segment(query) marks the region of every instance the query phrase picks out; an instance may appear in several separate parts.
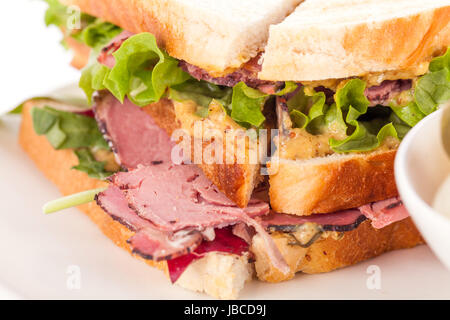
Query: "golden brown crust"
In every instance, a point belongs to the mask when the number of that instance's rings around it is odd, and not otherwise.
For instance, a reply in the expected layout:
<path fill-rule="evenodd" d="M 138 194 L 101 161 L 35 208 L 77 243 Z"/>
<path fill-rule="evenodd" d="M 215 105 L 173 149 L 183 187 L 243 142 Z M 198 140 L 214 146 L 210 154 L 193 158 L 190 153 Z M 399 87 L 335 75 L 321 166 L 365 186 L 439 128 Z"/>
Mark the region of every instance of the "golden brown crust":
<path fill-rule="evenodd" d="M 198 165 L 209 179 L 230 199 L 235 202 L 238 206 L 243 207 L 247 206 L 254 188 L 260 182 L 260 175 L 258 173 L 259 166 L 247 164 L 225 164 L 207 164 L 203 163 Z M 162 99 L 160 102 L 144 107 L 144 111 L 150 115 L 160 127 L 164 129 L 170 136 L 176 130 L 181 128 L 181 124 L 177 120 L 175 115 L 173 103 L 167 99 Z M 203 147 L 204 149 L 207 145 L 206 143 Z"/>
<path fill-rule="evenodd" d="M 70 150 L 55 150 L 47 140 L 45 136 L 39 136 L 34 133 L 30 111 L 33 106 L 52 103 L 49 101 L 41 100 L 39 101 L 30 101 L 24 104 L 22 125 L 20 129 L 19 142 L 22 147 L 48 179 L 54 183 L 59 189 L 63 195 L 68 195 L 83 191 L 107 186 L 106 182 L 90 178 L 84 173 L 70 168 L 78 163 L 76 155 Z M 119 223 L 115 221 L 93 201 L 78 208 L 88 216 L 101 230 L 106 236 L 112 240 L 115 244 L 131 253 L 130 247 L 126 242 L 134 233 Z M 154 262 L 150 260 L 143 260 L 148 264 L 163 270 L 167 273 L 167 262 Z"/>
<path fill-rule="evenodd" d="M 375 229 L 371 226 L 371 222 L 367 220 L 354 230 L 345 233 L 342 239 L 336 240 L 331 237 L 318 241 L 306 250 L 297 246 L 292 246 L 287 244 L 288 239 L 284 236 L 280 234 L 276 234 L 272 235 L 277 245 L 291 268 L 291 273 L 284 275 L 271 265 L 264 248 L 261 244 L 260 239 L 254 239 L 254 243 L 252 249 L 256 256 L 256 261 L 255 266 L 258 278 L 263 281 L 272 282 L 279 282 L 288 280 L 294 277 L 295 273 L 300 272 L 311 274 L 327 272 L 354 264 L 382 254 L 389 251 L 413 247 L 424 243 L 423 239 L 410 218 L 399 221 L 381 229 Z"/>
<path fill-rule="evenodd" d="M 406 69 L 411 66 L 426 61 L 436 53 L 436 50 L 440 51 L 450 44 L 450 31 L 447 27 L 449 23 L 450 10 L 450 6 L 436 9 L 435 11 L 428 14 L 420 13 L 412 16 L 402 17 L 384 22 L 379 28 L 373 28 L 373 26 L 366 24 L 359 25 L 346 34 L 343 40 L 343 48 L 348 52 L 356 52 L 362 57 L 369 59 L 375 59 L 375 54 L 378 63 L 397 64 L 397 69 Z M 387 38 L 386 31 L 391 32 Z M 403 40 L 408 38 L 408 42 Z M 378 49 L 383 47 L 383 51 Z M 364 33 L 364 37 L 360 36 Z"/>
<path fill-rule="evenodd" d="M 232 3 L 228 6 L 220 6 L 225 12 L 217 12 L 212 3 L 199 6 L 188 1 L 156 0 L 152 1 L 140 0 L 60 0 L 64 4 L 77 6 L 84 12 L 115 24 L 134 33 L 149 32 L 155 35 L 159 46 L 165 49 L 171 56 L 191 63 L 207 70 L 217 76 L 231 72 L 258 54 L 262 50 L 267 38 L 269 25 L 280 21 L 296 7 L 302 0 L 281 0 L 277 2 L 269 2 L 256 6 L 254 10 L 245 12 L 239 9 L 237 5 Z M 248 14 L 250 18 L 237 20 L 230 17 L 234 12 L 233 10 L 237 10 L 239 15 Z"/>
<path fill-rule="evenodd" d="M 396 196 L 398 192 L 396 188 L 394 173 L 394 160 L 396 151 L 392 150 L 365 154 L 357 154 L 352 156 L 330 157 L 330 161 L 319 161 L 315 160 L 307 161 L 281 160 L 275 174 L 270 175 L 270 199 L 272 208 L 278 212 L 299 215 L 310 215 L 316 213 L 327 213 L 357 207 L 372 202 L 382 200 Z"/>

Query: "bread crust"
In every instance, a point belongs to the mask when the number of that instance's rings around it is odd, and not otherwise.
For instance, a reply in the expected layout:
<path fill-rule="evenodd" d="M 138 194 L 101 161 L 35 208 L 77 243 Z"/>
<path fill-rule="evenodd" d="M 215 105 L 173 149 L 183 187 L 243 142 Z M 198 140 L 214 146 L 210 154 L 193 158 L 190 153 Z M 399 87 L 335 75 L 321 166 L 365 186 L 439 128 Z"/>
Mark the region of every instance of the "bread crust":
<path fill-rule="evenodd" d="M 300 24 L 295 28 L 294 16 L 302 14 L 303 5 L 299 6 L 296 11 L 285 21 L 277 25 L 271 26 L 269 40 L 266 48 L 262 70 L 258 77 L 267 80 L 273 80 L 312 81 L 330 79 L 337 79 L 395 70 L 402 74 L 410 74 L 411 78 L 422 74 L 427 71 L 427 66 L 432 57 L 444 53 L 446 48 L 450 45 L 450 8 L 448 4 L 432 9 L 425 9 L 416 13 L 405 14 L 401 12 L 396 13 L 396 17 L 384 19 L 380 16 L 373 16 L 362 22 L 350 22 L 330 24 L 314 25 Z M 310 14 L 320 14 L 320 11 L 311 11 Z"/>
<path fill-rule="evenodd" d="M 291 272 L 287 275 L 283 275 L 271 265 L 261 240 L 258 236 L 254 238 L 253 250 L 256 258 L 256 265 L 257 275 L 260 280 L 271 282 L 278 282 L 287 280 L 293 277 L 296 272 L 314 273 L 325 272 L 353 264 L 380 254 L 387 251 L 412 247 L 424 242 L 410 218 L 409 218 L 379 230 L 372 228 L 369 221 L 364 222 L 355 230 L 346 233 L 342 240 L 336 240 L 331 237 L 316 242 L 310 248 L 306 249 L 288 245 L 284 237 L 279 234 L 272 235 L 278 247 L 291 267 Z M 23 117 L 19 137 L 20 144 L 26 152 L 48 179 L 57 185 L 62 194 L 67 195 L 87 190 L 107 186 L 105 182 L 90 178 L 85 173 L 71 169 L 77 162 L 77 158 L 71 150 L 54 150 L 47 140 L 45 136 L 38 136 L 34 131 L 30 111 L 32 107 L 51 104 L 51 100 L 32 100 L 24 104 Z M 117 245 L 131 253 L 130 248 L 127 241 L 134 233 L 119 223 L 115 221 L 94 202 L 79 207 L 101 230 L 108 237 Z M 167 263 L 145 260 L 137 255 L 133 255 L 139 259 L 143 260 L 149 265 L 164 271 L 167 275 Z M 210 293 L 217 292 L 217 288 L 213 287 L 206 291 Z"/>
<path fill-rule="evenodd" d="M 278 164 L 270 163 L 270 189 L 269 193 L 271 205 L 274 211 L 303 216 L 318 213 L 328 213 L 360 206 L 372 202 L 387 199 L 398 195 L 394 174 L 394 166 L 395 150 L 388 150 L 366 154 L 340 155 L 330 156 L 325 158 L 302 161 L 281 159 Z"/>

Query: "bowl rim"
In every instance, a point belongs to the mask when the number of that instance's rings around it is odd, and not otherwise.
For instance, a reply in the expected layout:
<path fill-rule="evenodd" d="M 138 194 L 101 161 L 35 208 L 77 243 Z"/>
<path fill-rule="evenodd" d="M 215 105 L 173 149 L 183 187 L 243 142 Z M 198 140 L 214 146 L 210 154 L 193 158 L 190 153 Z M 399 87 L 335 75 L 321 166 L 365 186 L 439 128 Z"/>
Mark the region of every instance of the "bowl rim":
<path fill-rule="evenodd" d="M 410 130 L 401 143 L 396 155 L 394 166 L 395 180 L 402 200 L 407 208 L 410 207 L 419 208 L 422 210 L 408 210 L 413 219 L 415 216 L 423 218 L 426 213 L 428 219 L 434 219 L 441 223 L 448 224 L 450 227 L 450 219 L 443 214 L 437 211 L 422 198 L 411 184 L 411 180 L 408 174 L 407 157 L 413 141 L 414 139 L 429 122 L 434 121 L 442 116 L 443 110 L 437 110 L 418 123 L 417 125 Z"/>

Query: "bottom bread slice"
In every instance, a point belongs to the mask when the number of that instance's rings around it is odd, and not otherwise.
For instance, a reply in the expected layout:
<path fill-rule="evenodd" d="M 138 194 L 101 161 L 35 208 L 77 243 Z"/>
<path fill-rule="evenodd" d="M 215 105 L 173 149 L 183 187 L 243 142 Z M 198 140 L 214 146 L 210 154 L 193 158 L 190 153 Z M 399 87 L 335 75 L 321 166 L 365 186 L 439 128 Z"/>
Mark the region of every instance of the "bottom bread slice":
<path fill-rule="evenodd" d="M 257 277 L 262 281 L 279 282 L 292 278 L 296 272 L 315 273 L 326 272 L 357 263 L 391 250 L 413 247 L 424 242 L 422 238 L 409 217 L 379 230 L 373 228 L 368 220 L 352 231 L 346 232 L 339 241 L 331 237 L 318 241 L 306 249 L 295 246 L 289 245 L 282 235 L 276 233 L 272 235 L 278 247 L 292 269 L 288 275 L 283 275 L 271 265 L 261 240 L 257 235 L 254 239 L 252 250 L 256 259 L 254 265 L 248 261 L 247 256 L 239 257 L 235 255 L 219 254 L 209 254 L 204 258 L 193 263 L 176 283 L 188 289 L 206 293 L 217 298 L 228 299 L 236 298 L 245 283 L 251 279 L 255 268 Z M 19 137 L 20 144 L 37 166 L 49 180 L 56 184 L 63 195 L 67 195 L 91 189 L 107 186 L 106 182 L 90 178 L 84 173 L 71 168 L 78 163 L 77 156 L 70 150 L 56 150 L 50 145 L 45 136 L 38 136 L 34 131 L 30 111 L 33 106 L 51 105 L 50 101 L 41 100 L 25 102 Z M 101 230 L 108 237 L 117 245 L 132 253 L 127 241 L 134 233 L 114 220 L 98 206 L 94 201 L 79 207 Z M 162 270 L 168 275 L 167 263 L 144 260 L 147 264 Z"/>

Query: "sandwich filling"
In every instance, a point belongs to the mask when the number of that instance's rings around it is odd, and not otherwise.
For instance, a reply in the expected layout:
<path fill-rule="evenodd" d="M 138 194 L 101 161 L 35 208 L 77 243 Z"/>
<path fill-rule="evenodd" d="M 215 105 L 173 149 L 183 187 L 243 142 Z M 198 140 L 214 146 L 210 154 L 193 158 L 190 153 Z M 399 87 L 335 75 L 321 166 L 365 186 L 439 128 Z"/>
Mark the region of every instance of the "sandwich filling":
<path fill-rule="evenodd" d="M 285 273 L 290 270 L 271 237 L 276 236 L 288 237 L 290 245 L 308 248 L 316 242 L 329 237 L 339 240 L 367 219 L 371 220 L 373 227 L 380 228 L 409 217 L 400 199 L 396 198 L 367 205 L 360 208 L 327 214 L 319 214 L 307 217 L 294 216 L 271 211 L 267 202 L 254 197 L 245 209 L 239 208 L 215 187 L 195 165 L 187 164 L 176 165 L 171 162 L 170 157 L 174 144 L 165 131 L 156 125 L 151 117 L 140 108 L 127 101 L 123 105 L 110 94 L 102 92 L 93 110 L 99 127 L 87 131 L 78 118 L 82 117 L 88 124 L 96 123 L 90 111 L 63 111 L 51 106 L 31 109 L 36 133 L 45 135 L 56 149 L 89 150 L 89 143 L 74 142 L 76 138 L 68 128 L 73 128 L 80 124 L 79 130 L 104 148 L 104 152 L 115 156 L 116 169 L 108 173 L 104 169 L 108 162 L 94 161 L 105 175 L 109 175 L 110 187 L 96 197 L 97 204 L 115 220 L 136 233 L 128 241 L 134 253 L 146 259 L 157 261 L 167 261 L 171 278 L 174 283 L 189 265 L 209 252 L 221 252 L 225 254 L 244 255 L 252 262 L 253 256 L 250 249 L 255 234 L 263 238 L 272 265 Z M 64 116 L 48 122 L 42 116 L 41 112 Z M 58 141 L 54 137 L 59 130 L 66 136 Z M 99 178 L 92 164 L 90 171 L 93 177 Z M 47 131 L 41 129 L 47 122 Z"/>

